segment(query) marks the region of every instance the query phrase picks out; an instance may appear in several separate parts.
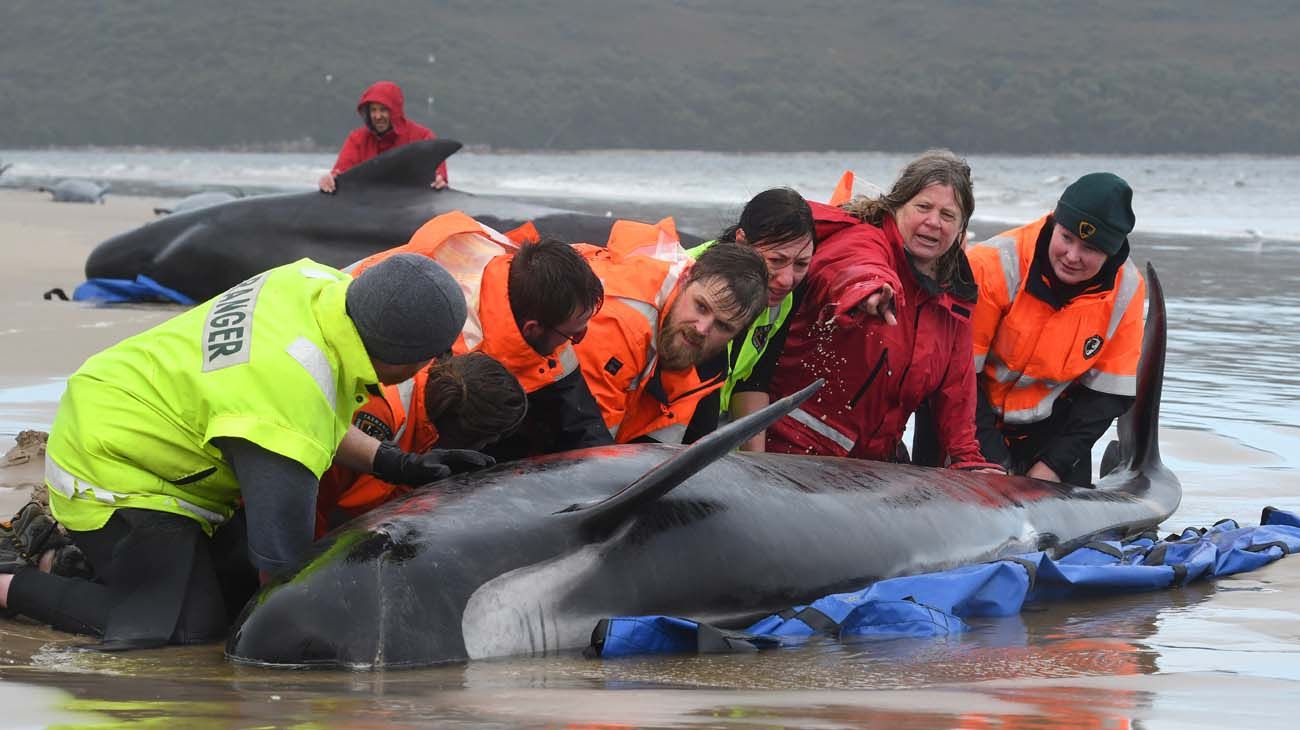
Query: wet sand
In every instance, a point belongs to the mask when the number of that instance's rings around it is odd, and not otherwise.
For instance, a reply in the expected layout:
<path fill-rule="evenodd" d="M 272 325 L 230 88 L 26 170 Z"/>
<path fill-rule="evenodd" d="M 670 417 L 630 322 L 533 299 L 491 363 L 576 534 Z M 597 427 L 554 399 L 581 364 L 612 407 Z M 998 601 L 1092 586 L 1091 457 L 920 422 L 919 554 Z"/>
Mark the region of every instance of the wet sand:
<path fill-rule="evenodd" d="M 5 354 L 0 360 L 0 454 L 12 453 L 18 432 L 30 428 L 48 430 L 63 381 L 92 353 L 168 318 L 176 309 L 127 307 L 103 307 L 43 298 L 43 294 L 57 286 L 69 296 L 84 279 L 84 261 L 101 240 L 154 219 L 153 208 L 161 199 L 108 196 L 104 205 L 51 202 L 50 195 L 33 191 L 0 189 L 0 351 Z M 27 489 L 40 481 L 41 455 L 17 451 L 8 459 L 0 458 L 0 514 L 9 515 L 26 500 Z"/>
<path fill-rule="evenodd" d="M 159 309 L 93 307 L 77 303 L 41 299 L 44 292 L 59 286 L 70 296 L 74 288 L 84 280 L 84 261 L 93 248 L 106 238 L 156 218 L 152 210 L 162 199 L 109 196 L 103 205 L 50 202 L 48 195 L 29 191 L 0 189 L 0 313 L 0 346 L 9 355 L 0 366 L 0 377 L 13 381 L 24 377 L 34 380 L 68 375 L 90 354 L 166 318 L 170 313 Z"/>
<path fill-rule="evenodd" d="M 133 723 L 226 727 L 311 723 L 318 726 L 416 727 L 422 726 L 501 727 L 604 723 L 634 726 L 821 727 L 1184 727 L 1188 726 L 1291 727 L 1300 703 L 1300 559 L 1293 556 L 1256 572 L 1177 590 L 1057 604 L 1006 619 L 978 622 L 970 634 L 946 642 L 825 644 L 748 656 L 653 657 L 618 661 L 588 661 L 576 656 L 477 662 L 427 670 L 370 673 L 274 671 L 226 663 L 217 644 L 120 655 L 80 651 L 88 640 L 25 622 L 0 619 L 0 689 L 1 725 Z M 40 445 L 14 449 L 19 430 L 49 428 L 63 380 L 90 354 L 173 315 L 176 309 L 107 307 L 41 299 L 42 292 L 58 285 L 69 293 L 81 279 L 85 256 L 102 239 L 152 219 L 156 200 L 110 196 L 105 205 L 54 204 L 38 193 L 0 189 L 0 352 L 0 455 L 0 513 L 10 514 L 40 480 Z M 1231 517 L 1252 523 L 1265 503 L 1296 509 L 1300 475 L 1282 448 L 1295 440 L 1294 428 L 1277 428 L 1273 452 L 1209 431 L 1162 429 L 1165 458 L 1185 482 L 1184 505 L 1167 528 Z"/>

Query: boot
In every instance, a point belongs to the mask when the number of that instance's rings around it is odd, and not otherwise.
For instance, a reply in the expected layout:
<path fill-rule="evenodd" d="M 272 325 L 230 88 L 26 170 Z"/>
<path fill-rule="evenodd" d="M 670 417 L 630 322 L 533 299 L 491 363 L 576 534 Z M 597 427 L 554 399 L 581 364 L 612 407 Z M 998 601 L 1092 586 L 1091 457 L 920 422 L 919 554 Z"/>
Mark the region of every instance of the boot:
<path fill-rule="evenodd" d="M 18 568 L 33 564 L 22 553 L 14 539 L 12 529 L 0 526 L 0 574 L 8 574 L 16 572 Z"/>
<path fill-rule="evenodd" d="M 31 562 L 36 562 L 45 551 L 63 548 L 71 543 L 70 539 L 60 530 L 58 524 L 46 513 L 41 505 L 33 501 L 25 505 L 17 514 L 12 521 L 13 538 L 21 554 Z"/>

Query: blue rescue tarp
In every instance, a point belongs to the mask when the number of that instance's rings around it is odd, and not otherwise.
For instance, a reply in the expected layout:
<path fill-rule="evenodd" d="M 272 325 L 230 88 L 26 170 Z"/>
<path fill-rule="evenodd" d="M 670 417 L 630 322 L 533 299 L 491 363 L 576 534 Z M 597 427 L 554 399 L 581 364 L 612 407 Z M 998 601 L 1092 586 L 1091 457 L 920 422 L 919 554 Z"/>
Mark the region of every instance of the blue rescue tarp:
<path fill-rule="evenodd" d="M 98 278 L 89 279 L 74 290 L 73 299 L 79 301 L 92 301 L 108 303 L 151 302 L 173 302 L 192 306 L 197 301 L 180 292 L 162 285 L 147 276 L 138 275 L 135 280 Z"/>
<path fill-rule="evenodd" d="M 1248 572 L 1300 549 L 1300 515 L 1269 507 L 1264 510 L 1259 527 L 1242 527 L 1232 520 L 1223 520 L 1208 528 L 1189 528 L 1160 540 L 1154 532 L 1125 541 L 1091 542 L 1055 560 L 1043 552 L 1018 555 L 990 563 L 879 581 L 857 592 L 828 595 L 805 606 L 797 606 L 767 617 L 741 631 L 725 630 L 686 619 L 664 616 L 614 617 L 599 622 L 587 654 L 605 657 L 668 653 L 708 653 L 743 651 L 797 644 L 818 635 L 858 640 L 942 636 L 961 633 L 969 629 L 963 618 L 1008 616 L 1020 612 L 1024 604 L 1100 595 L 1138 592 L 1181 586 L 1196 580 Z"/>

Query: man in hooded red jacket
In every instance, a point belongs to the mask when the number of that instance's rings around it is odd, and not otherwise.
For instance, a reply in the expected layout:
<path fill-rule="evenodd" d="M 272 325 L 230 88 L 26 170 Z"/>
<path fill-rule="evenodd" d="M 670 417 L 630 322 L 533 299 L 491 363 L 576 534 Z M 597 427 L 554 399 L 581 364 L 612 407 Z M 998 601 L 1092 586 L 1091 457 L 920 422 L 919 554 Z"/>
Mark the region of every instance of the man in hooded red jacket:
<path fill-rule="evenodd" d="M 422 140 L 435 139 L 436 135 L 429 129 L 404 117 L 404 94 L 397 84 L 389 81 L 379 81 L 370 86 L 361 96 L 357 106 L 358 114 L 364 119 L 364 125 L 353 130 L 346 139 L 333 168 L 319 180 L 320 192 L 333 193 L 336 189 L 336 177 L 350 168 L 399 146 Z M 438 166 L 432 186 L 437 190 L 448 185 L 446 162 Z"/>

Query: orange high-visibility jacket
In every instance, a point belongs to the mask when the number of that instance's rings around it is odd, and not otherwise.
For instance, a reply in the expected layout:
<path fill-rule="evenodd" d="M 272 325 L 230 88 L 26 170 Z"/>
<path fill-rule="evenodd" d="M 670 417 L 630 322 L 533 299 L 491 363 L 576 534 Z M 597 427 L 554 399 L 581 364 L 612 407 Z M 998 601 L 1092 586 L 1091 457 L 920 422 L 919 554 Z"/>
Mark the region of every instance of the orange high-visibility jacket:
<path fill-rule="evenodd" d="M 1136 392 L 1136 372 L 1141 350 L 1144 321 L 1145 281 L 1131 258 L 1118 269 L 1112 287 L 1080 293 L 1059 309 L 1026 291 L 1037 242 L 1051 216 L 1003 233 L 966 251 L 980 292 L 973 320 L 973 352 L 980 385 L 1003 424 L 1026 424 L 1047 420 L 1058 397 L 1075 383 L 1102 393 L 1132 397 Z"/>
<path fill-rule="evenodd" d="M 425 394 L 430 368 L 423 368 L 411 379 L 400 384 L 383 386 L 382 397 L 374 396 L 354 413 L 352 423 L 364 432 L 381 441 L 393 441 L 406 452 L 424 453 L 438 442 L 438 432 L 426 414 Z M 316 534 L 318 538 L 334 527 L 410 491 L 410 487 L 390 484 L 371 474 L 358 473 L 336 462 L 321 478 L 317 503 Z"/>
<path fill-rule="evenodd" d="M 497 360 L 512 373 L 530 395 L 577 371 L 578 361 L 573 347 L 568 343 L 552 357 L 542 357 L 524 341 L 513 319 L 506 291 L 511 254 L 490 259 L 479 281 L 478 314 L 481 336 L 477 349 Z M 435 445 L 438 438 L 437 430 L 425 410 L 425 394 L 430 369 L 426 368 L 402 384 L 383 386 L 383 397 L 374 396 L 354 414 L 353 425 L 382 441 L 393 441 L 406 452 L 423 453 Z M 319 536 L 324 534 L 326 524 L 331 528 L 408 492 L 409 487 L 390 484 L 371 474 L 359 474 L 335 463 L 322 479 L 318 499 L 317 523 Z M 456 355 L 469 351 L 464 331 L 452 349 Z"/>
<path fill-rule="evenodd" d="M 416 231 L 408 244 L 375 254 L 354 265 L 350 272 L 355 276 L 379 261 L 398 253 L 416 253 L 435 260 L 450 272 L 460 284 L 467 302 L 468 316 L 461 335 L 453 346 L 455 355 L 479 350 L 500 362 L 519 380 L 526 393 L 531 393 L 556 382 L 577 370 L 578 360 L 571 343 L 565 343 L 549 356 L 541 356 L 523 339 L 510 308 L 508 294 L 508 275 L 510 262 L 519 245 L 504 235 L 479 223 L 461 211 L 454 211 L 433 218 Z"/>
<path fill-rule="evenodd" d="M 355 278 L 367 268 L 396 253 L 414 253 L 431 258 L 447 268 L 460 284 L 468 305 L 467 321 L 452 350 L 455 355 L 479 350 L 500 362 L 520 383 L 534 406 L 534 394 L 572 375 L 579 390 L 583 385 L 574 348 L 567 342 L 549 357 L 542 357 L 525 342 L 515 322 L 507 294 L 509 265 L 518 244 L 507 236 L 481 224 L 458 210 L 435 217 L 419 228 L 406 245 L 372 255 L 348 268 Z M 435 445 L 438 433 L 424 411 L 424 393 L 429 371 L 425 369 L 404 384 L 385 386 L 382 397 L 374 396 L 354 414 L 353 425 L 381 440 L 395 440 L 404 451 L 422 453 Z M 336 463 L 322 479 L 318 504 L 318 536 L 344 519 L 359 515 L 409 490 L 405 487 L 389 484 L 370 474 L 359 474 Z M 560 447 L 572 448 L 609 442 L 591 440 L 579 414 L 538 414 L 563 426 Z M 571 397 L 572 388 L 566 388 L 561 397 Z M 538 426 L 528 421 L 521 429 Z"/>
<path fill-rule="evenodd" d="M 661 242 L 671 221 L 663 221 L 656 225 L 619 221 L 613 226 L 607 248 L 584 245 L 578 247 L 604 285 L 605 305 L 590 322 L 587 338 L 576 348 L 583 375 L 602 412 L 607 427 L 617 443 L 627 443 L 644 436 L 665 443 L 681 443 L 700 400 L 723 385 L 726 373 L 703 382 L 694 367 L 679 371 L 664 371 L 658 367 L 655 340 L 692 261 L 686 253 L 668 260 L 630 253 Z"/>

